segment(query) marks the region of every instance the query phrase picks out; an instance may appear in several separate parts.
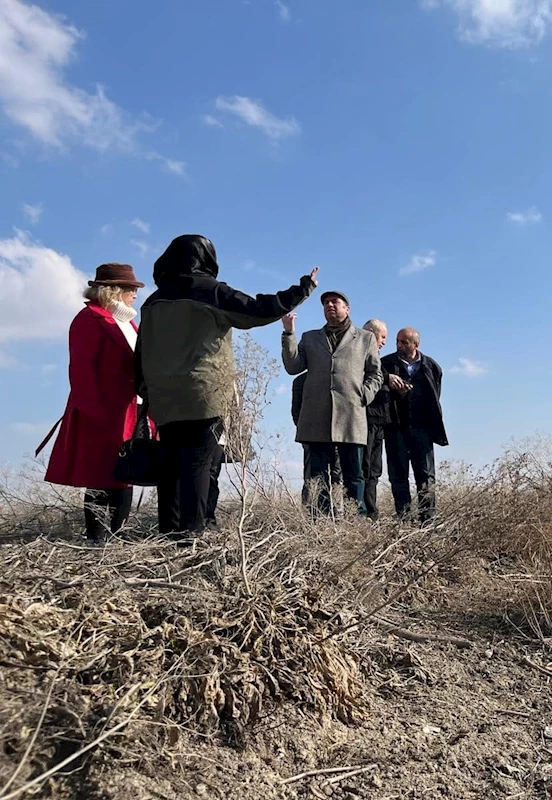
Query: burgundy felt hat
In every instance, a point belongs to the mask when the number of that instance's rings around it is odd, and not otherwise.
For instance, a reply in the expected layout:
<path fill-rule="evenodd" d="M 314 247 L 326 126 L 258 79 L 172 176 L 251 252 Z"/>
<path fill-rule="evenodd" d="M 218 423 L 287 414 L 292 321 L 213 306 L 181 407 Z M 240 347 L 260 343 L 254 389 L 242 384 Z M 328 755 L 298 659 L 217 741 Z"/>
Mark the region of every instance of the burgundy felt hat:
<path fill-rule="evenodd" d="M 108 263 L 97 266 L 95 279 L 88 282 L 89 286 L 115 286 L 139 288 L 143 288 L 145 284 L 137 280 L 132 266 L 127 264 L 113 263 Z"/>

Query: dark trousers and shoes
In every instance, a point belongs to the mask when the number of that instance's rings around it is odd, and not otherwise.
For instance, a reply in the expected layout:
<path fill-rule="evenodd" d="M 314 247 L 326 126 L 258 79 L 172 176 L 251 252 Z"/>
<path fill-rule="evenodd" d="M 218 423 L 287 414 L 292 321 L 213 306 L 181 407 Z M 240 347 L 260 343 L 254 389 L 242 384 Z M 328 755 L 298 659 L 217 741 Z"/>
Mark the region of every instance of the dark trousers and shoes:
<path fill-rule="evenodd" d="M 303 485 L 301 495 L 302 504 L 308 507 L 312 506 L 311 505 L 312 484 L 311 479 L 311 453 L 310 449 L 311 445 L 307 443 L 303 443 Z M 343 479 L 337 448 L 333 444 L 334 452 L 329 466 L 330 480 L 333 494 L 341 484 Z"/>
<path fill-rule="evenodd" d="M 100 543 L 104 541 L 108 532 L 117 533 L 123 526 L 129 517 L 132 503 L 133 491 L 132 487 L 120 489 L 87 489 L 84 498 L 84 511 L 86 534 L 86 538 L 95 543 Z"/>
<path fill-rule="evenodd" d="M 364 451 L 363 460 L 363 471 L 365 483 L 364 494 L 364 499 L 368 517 L 374 521 L 378 520 L 379 514 L 377 503 L 377 486 L 383 470 L 383 454 L 384 426 L 379 424 L 374 424 L 368 423 L 368 431 L 367 446 Z"/>
<path fill-rule="evenodd" d="M 411 464 L 417 489 L 418 515 L 421 525 L 434 519 L 436 505 L 435 488 L 436 473 L 433 443 L 426 431 L 414 428 L 400 428 L 388 425 L 385 432 L 385 443 L 389 477 L 397 515 L 403 518 L 410 518 L 412 502 L 409 481 L 409 470 Z"/>
<path fill-rule="evenodd" d="M 159 531 L 184 544 L 188 543 L 202 533 L 205 529 L 209 513 L 214 514 L 218 493 L 213 506 L 213 495 L 208 509 L 212 471 L 217 469 L 216 463 L 218 458 L 220 471 L 220 449 L 219 441 L 223 431 L 222 421 L 218 418 L 174 422 L 158 427 L 162 450 L 161 474 L 158 486 L 158 505 Z"/>
<path fill-rule="evenodd" d="M 311 486 L 311 498 L 317 493 L 316 507 L 319 512 L 329 516 L 333 510 L 331 469 L 335 462 L 335 451 L 338 454 L 344 488 L 347 497 L 356 503 L 359 514 L 366 515 L 366 508 L 364 500 L 364 487 L 363 458 L 365 447 L 361 445 L 345 443 L 309 443 Z"/>

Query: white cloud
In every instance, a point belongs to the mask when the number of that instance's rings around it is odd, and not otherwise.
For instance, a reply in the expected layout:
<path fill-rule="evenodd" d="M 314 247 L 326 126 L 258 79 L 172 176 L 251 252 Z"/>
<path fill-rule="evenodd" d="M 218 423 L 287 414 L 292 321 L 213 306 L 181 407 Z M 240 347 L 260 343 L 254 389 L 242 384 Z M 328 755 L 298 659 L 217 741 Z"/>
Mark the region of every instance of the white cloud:
<path fill-rule="evenodd" d="M 422 0 L 422 6 L 428 9 L 434 9 L 442 5 L 449 8 L 458 16 L 460 37 L 468 42 L 486 44 L 509 48 L 525 47 L 538 44 L 549 31 L 552 26 L 552 0 Z"/>
<path fill-rule="evenodd" d="M 11 121 L 27 130 L 33 138 L 48 147 L 63 148 L 69 145 L 83 145 L 100 152 L 111 150 L 147 160 L 158 160 L 170 171 L 182 175 L 183 164 L 167 158 L 154 150 L 143 147 L 140 141 L 141 135 L 155 130 L 159 123 L 146 115 L 136 118 L 128 114 L 107 97 L 103 88 L 98 86 L 93 94 L 67 82 L 63 72 L 74 59 L 76 47 L 83 34 L 64 20 L 22 0 L 0 0 L 0 107 Z"/>
<path fill-rule="evenodd" d="M 284 395 L 289 393 L 289 386 L 286 384 L 281 384 L 276 387 L 274 391 L 277 396 L 279 396 Z"/>
<path fill-rule="evenodd" d="M 215 103 L 217 110 L 233 115 L 246 124 L 260 130 L 270 139 L 274 142 L 300 133 L 301 129 L 300 125 L 293 117 L 279 118 L 263 107 L 260 102 L 247 97 L 237 95 L 230 97 L 218 97 Z"/>
<path fill-rule="evenodd" d="M 150 224 L 144 221 L 137 217 L 132 220 L 130 224 L 132 225 L 145 234 L 149 234 L 151 228 Z"/>
<path fill-rule="evenodd" d="M 291 17 L 291 13 L 289 7 L 281 0 L 275 0 L 275 5 L 278 11 L 280 18 L 285 22 L 290 21 Z"/>
<path fill-rule="evenodd" d="M 471 378 L 480 377 L 488 372 L 488 368 L 480 362 L 470 359 L 462 357 L 458 359 L 459 363 L 450 369 L 450 373 L 459 374 Z"/>
<path fill-rule="evenodd" d="M 541 222 L 543 217 L 541 212 L 534 206 L 533 206 L 524 211 L 516 212 L 509 212 L 506 217 L 512 222 L 519 225 L 535 224 Z"/>
<path fill-rule="evenodd" d="M 223 128 L 224 126 L 217 118 L 212 115 L 207 114 L 202 117 L 202 122 L 203 120 L 204 125 L 211 127 L 216 127 Z"/>
<path fill-rule="evenodd" d="M 37 204 L 33 205 L 24 203 L 22 207 L 23 212 L 32 224 L 37 224 L 41 217 L 43 212 L 43 208 L 42 204 Z"/>
<path fill-rule="evenodd" d="M 186 163 L 182 161 L 179 161 L 162 157 L 159 157 L 163 164 L 165 171 L 176 175 L 179 177 L 186 178 Z"/>
<path fill-rule="evenodd" d="M 108 223 L 103 225 L 102 225 L 100 229 L 100 233 L 105 236 L 111 232 L 113 228 L 113 224 L 112 223 Z"/>
<path fill-rule="evenodd" d="M 407 275 L 421 272 L 435 265 L 436 261 L 436 251 L 431 250 L 424 254 L 418 254 L 413 256 L 407 265 L 406 265 L 399 270 L 399 275 Z"/>
<path fill-rule="evenodd" d="M 135 246 L 139 251 L 141 257 L 145 257 L 149 251 L 150 248 L 148 243 L 140 240 L 136 240 L 132 239 L 131 244 Z"/>
<path fill-rule="evenodd" d="M 0 240 L 0 343 L 25 340 L 66 338 L 69 323 L 76 312 L 83 307 L 82 293 L 86 280 L 85 275 L 76 269 L 71 262 L 70 258 L 31 240 L 28 236 L 18 231 L 13 238 Z"/>

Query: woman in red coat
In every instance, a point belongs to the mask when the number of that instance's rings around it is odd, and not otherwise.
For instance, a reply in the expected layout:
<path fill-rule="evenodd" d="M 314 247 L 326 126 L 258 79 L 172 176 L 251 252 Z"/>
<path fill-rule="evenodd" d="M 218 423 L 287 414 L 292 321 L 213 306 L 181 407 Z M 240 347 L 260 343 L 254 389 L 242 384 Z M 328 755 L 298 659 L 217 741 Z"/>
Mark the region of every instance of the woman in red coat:
<path fill-rule="evenodd" d="M 132 500 L 132 487 L 114 480 L 113 473 L 122 441 L 130 438 L 136 424 L 137 400 L 134 385 L 133 355 L 137 337 L 136 312 L 132 307 L 138 288 L 145 285 L 138 281 L 131 266 L 111 263 L 100 266 L 84 295 L 88 302 L 71 323 L 69 334 L 69 369 L 70 393 L 60 430 L 53 448 L 45 478 L 49 482 L 76 487 L 85 487 L 84 509 L 87 538 L 97 543 L 104 539 L 107 526 L 113 532 L 118 531 L 129 516 Z M 106 527 L 106 511 L 110 516 Z"/>

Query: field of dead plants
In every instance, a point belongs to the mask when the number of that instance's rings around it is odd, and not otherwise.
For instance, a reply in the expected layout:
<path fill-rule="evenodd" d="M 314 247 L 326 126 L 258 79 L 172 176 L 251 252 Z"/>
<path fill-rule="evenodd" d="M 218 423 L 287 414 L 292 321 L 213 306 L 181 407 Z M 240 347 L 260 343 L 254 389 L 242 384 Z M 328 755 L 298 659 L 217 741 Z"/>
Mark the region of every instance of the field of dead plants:
<path fill-rule="evenodd" d="M 333 521 L 311 521 L 285 488 L 252 486 L 222 506 L 220 531 L 207 534 L 191 548 L 181 550 L 154 535 L 155 510 L 146 503 L 121 537 L 112 537 L 103 549 L 83 544 L 79 493 L 55 494 L 37 480 L 6 478 L 0 496 L 0 798 L 138 800 L 352 798 L 552 798 L 552 473 L 546 446 L 533 442 L 512 450 L 479 476 L 463 465 L 440 468 L 439 517 L 430 529 L 398 525 L 389 513 L 376 525 L 349 516 Z"/>

